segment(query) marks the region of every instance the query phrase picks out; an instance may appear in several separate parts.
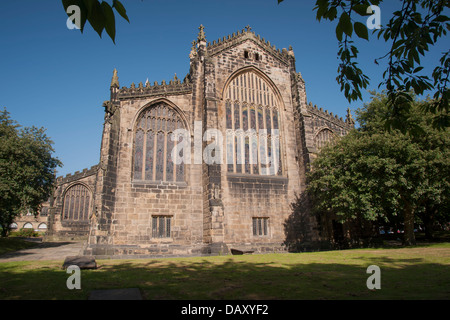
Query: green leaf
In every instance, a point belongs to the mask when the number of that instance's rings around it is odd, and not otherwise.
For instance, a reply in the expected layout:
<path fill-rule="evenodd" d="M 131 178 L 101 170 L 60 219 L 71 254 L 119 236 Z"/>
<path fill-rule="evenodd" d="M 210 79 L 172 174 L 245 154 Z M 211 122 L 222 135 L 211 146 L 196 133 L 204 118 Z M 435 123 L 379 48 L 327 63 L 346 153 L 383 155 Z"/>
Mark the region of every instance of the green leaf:
<path fill-rule="evenodd" d="M 353 32 L 353 26 L 351 22 L 350 16 L 346 13 L 348 12 L 343 12 L 341 15 L 339 22 L 339 24 L 341 27 L 343 31 L 347 36 L 351 37 L 351 36 Z"/>
<path fill-rule="evenodd" d="M 336 37 L 339 42 L 341 42 L 343 39 L 343 31 L 341 27 L 340 23 L 338 23 L 336 29 Z"/>
<path fill-rule="evenodd" d="M 364 39 L 369 40 L 368 35 L 368 31 L 367 27 L 363 23 L 357 22 L 354 24 L 354 28 L 355 32 L 359 38 L 363 38 Z"/>
<path fill-rule="evenodd" d="M 130 22 L 128 17 L 126 13 L 126 10 L 120 1 L 116 0 L 114 0 L 113 3 L 113 8 L 115 8 L 118 13 L 126 20 L 129 22 Z M 284 0 L 279 1 L 278 3 L 282 2 Z"/>
<path fill-rule="evenodd" d="M 88 14 L 92 11 L 92 8 L 94 4 L 97 1 L 95 0 L 83 0 L 83 2 L 87 10 Z"/>
<path fill-rule="evenodd" d="M 105 27 L 105 17 L 103 12 L 102 5 L 98 2 L 97 1 L 92 5 L 92 10 L 88 16 L 88 20 L 91 25 L 93 28 L 98 34 L 101 37 L 103 31 Z"/>
<path fill-rule="evenodd" d="M 105 20 L 104 26 L 106 31 L 113 41 L 115 44 L 115 31 L 116 33 L 115 24 L 115 18 L 114 13 L 112 9 L 109 4 L 103 1 L 101 4 L 102 7 Z"/>
<path fill-rule="evenodd" d="M 368 4 L 357 4 L 359 5 L 354 5 L 351 9 L 360 15 L 363 16 L 371 15 L 367 13 Z"/>

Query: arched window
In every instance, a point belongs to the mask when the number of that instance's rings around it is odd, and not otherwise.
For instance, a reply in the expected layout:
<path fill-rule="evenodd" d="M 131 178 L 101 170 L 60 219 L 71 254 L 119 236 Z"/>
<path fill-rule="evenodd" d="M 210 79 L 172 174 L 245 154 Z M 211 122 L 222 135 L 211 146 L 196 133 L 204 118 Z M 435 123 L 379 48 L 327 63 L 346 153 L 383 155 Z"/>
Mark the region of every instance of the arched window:
<path fill-rule="evenodd" d="M 80 221 L 87 221 L 89 218 L 89 214 L 91 203 L 91 194 L 87 187 L 81 184 L 75 184 L 68 189 L 65 194 L 63 208 L 63 220 Z"/>
<path fill-rule="evenodd" d="M 330 129 L 326 128 L 325 128 L 320 131 L 317 134 L 315 138 L 315 143 L 316 147 L 320 152 L 320 149 L 324 147 L 326 145 L 331 142 L 335 139 L 335 135 Z"/>
<path fill-rule="evenodd" d="M 30 223 L 28 222 L 24 224 L 23 229 L 33 229 L 33 225 Z"/>
<path fill-rule="evenodd" d="M 280 146 L 280 120 L 279 107 L 276 96 L 268 83 L 253 71 L 247 71 L 236 76 L 229 84 L 225 91 L 226 131 L 226 159 L 228 172 L 257 175 L 282 175 L 282 160 Z"/>
<path fill-rule="evenodd" d="M 38 229 L 42 231 L 43 230 L 47 230 L 47 224 L 45 223 L 41 223 L 40 225 L 39 223 Z"/>
<path fill-rule="evenodd" d="M 184 163 L 179 164 L 175 164 L 172 158 L 172 151 L 176 145 L 176 141 L 172 141 L 171 134 L 177 129 L 184 129 L 183 121 L 179 115 L 175 110 L 164 103 L 159 103 L 144 110 L 138 118 L 135 131 L 134 144 L 133 177 L 134 180 L 154 181 L 184 181 L 185 169 Z"/>

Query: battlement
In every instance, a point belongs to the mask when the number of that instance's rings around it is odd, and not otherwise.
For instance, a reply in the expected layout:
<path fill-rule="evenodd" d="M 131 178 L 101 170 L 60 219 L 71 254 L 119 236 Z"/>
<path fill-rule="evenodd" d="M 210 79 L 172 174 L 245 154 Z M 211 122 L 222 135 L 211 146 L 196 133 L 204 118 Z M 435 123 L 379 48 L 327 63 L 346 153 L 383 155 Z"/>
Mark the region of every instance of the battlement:
<path fill-rule="evenodd" d="M 95 165 L 91 167 L 83 169 L 82 171 L 77 171 L 73 174 L 68 174 L 64 176 L 57 177 L 56 182 L 57 185 L 59 185 L 72 182 L 73 181 L 83 178 L 96 174 L 98 170 L 99 166 L 100 165 Z"/>
<path fill-rule="evenodd" d="M 158 95 L 171 94 L 181 94 L 188 93 L 192 92 L 192 83 L 190 82 L 189 75 L 186 76 L 182 83 L 178 78 L 176 74 L 175 74 L 174 78 L 170 80 L 168 84 L 163 79 L 160 85 L 156 80 L 153 85 L 147 80 L 145 86 L 141 81 L 136 88 L 135 83 L 132 83 L 130 87 L 123 87 L 119 90 L 118 97 L 120 99 L 126 99 L 138 97 L 146 97 Z"/>
<path fill-rule="evenodd" d="M 307 111 L 309 112 L 332 122 L 339 126 L 346 127 L 350 129 L 354 127 L 354 122 L 352 118 L 351 119 L 351 114 L 349 117 L 349 110 L 346 112 L 348 112 L 347 116 L 345 120 L 341 117 L 340 118 L 337 114 L 335 115 L 331 112 L 320 107 L 320 108 L 310 102 L 307 106 Z"/>

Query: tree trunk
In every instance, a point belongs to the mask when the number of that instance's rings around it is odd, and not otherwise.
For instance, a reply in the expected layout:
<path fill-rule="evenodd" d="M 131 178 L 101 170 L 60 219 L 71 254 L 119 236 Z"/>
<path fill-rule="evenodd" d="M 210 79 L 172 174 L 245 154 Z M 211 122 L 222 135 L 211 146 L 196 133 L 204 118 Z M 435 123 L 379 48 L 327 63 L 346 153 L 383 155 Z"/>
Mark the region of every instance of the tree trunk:
<path fill-rule="evenodd" d="M 424 218 L 422 219 L 424 223 L 425 233 L 425 238 L 429 240 L 432 240 L 433 238 L 433 231 L 434 217 L 437 212 L 437 209 L 430 208 L 426 207 L 426 211 L 424 214 Z"/>
<path fill-rule="evenodd" d="M 6 237 L 8 235 L 9 227 L 8 225 L 4 225 L 0 226 L 2 227 L 1 233 L 1 237 Z"/>
<path fill-rule="evenodd" d="M 409 202 L 405 202 L 404 217 L 404 236 L 403 243 L 406 247 L 407 246 L 415 245 L 416 243 L 414 231 L 414 210 L 413 208 Z"/>

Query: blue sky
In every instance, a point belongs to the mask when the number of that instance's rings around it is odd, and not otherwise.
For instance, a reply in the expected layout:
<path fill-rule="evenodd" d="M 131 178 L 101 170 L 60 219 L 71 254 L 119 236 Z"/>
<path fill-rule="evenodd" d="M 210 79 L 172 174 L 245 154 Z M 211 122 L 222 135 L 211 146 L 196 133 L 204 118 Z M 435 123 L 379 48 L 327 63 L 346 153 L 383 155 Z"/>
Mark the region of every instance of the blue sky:
<path fill-rule="evenodd" d="M 277 0 L 122 0 L 131 23 L 116 15 L 117 23 L 116 45 L 112 42 L 105 31 L 101 39 L 88 24 L 83 34 L 76 30 L 69 30 L 66 26 L 67 19 L 60 0 L 44 1 L 23 0 L 19 1 L 0 1 L 0 109 L 6 107 L 12 118 L 23 126 L 46 127 L 48 136 L 54 141 L 55 154 L 65 165 L 58 169 L 58 176 L 84 169 L 98 163 L 104 114 L 102 102 L 109 99 L 109 87 L 113 70 L 117 68 L 121 87 L 140 82 L 170 80 L 176 74 L 182 80 L 189 70 L 189 54 L 192 40 L 196 39 L 199 25 L 204 24 L 207 41 L 211 42 L 250 25 L 253 31 L 280 49 L 292 46 L 295 52 L 297 72 L 301 72 L 306 82 L 308 101 L 343 117 L 348 107 L 355 109 L 362 106 L 363 102 L 348 104 L 336 81 L 338 63 L 337 56 L 338 45 L 334 32 L 335 24 L 326 21 L 318 22 L 313 11 L 315 1 L 286 0 L 278 6 Z M 372 36 L 370 41 L 356 40 L 360 51 L 360 66 L 372 80 L 369 90 L 377 90 L 385 65 L 376 66 L 373 61 L 387 52 L 387 46 Z M 448 39 L 444 39 L 422 62 L 426 73 L 431 74 L 433 65 L 437 63 L 441 52 L 448 50 Z M 389 1 L 381 6 L 382 24 L 388 21 L 389 13 L 400 6 L 400 1 Z M 370 94 L 364 93 L 364 101 L 368 102 Z"/>

